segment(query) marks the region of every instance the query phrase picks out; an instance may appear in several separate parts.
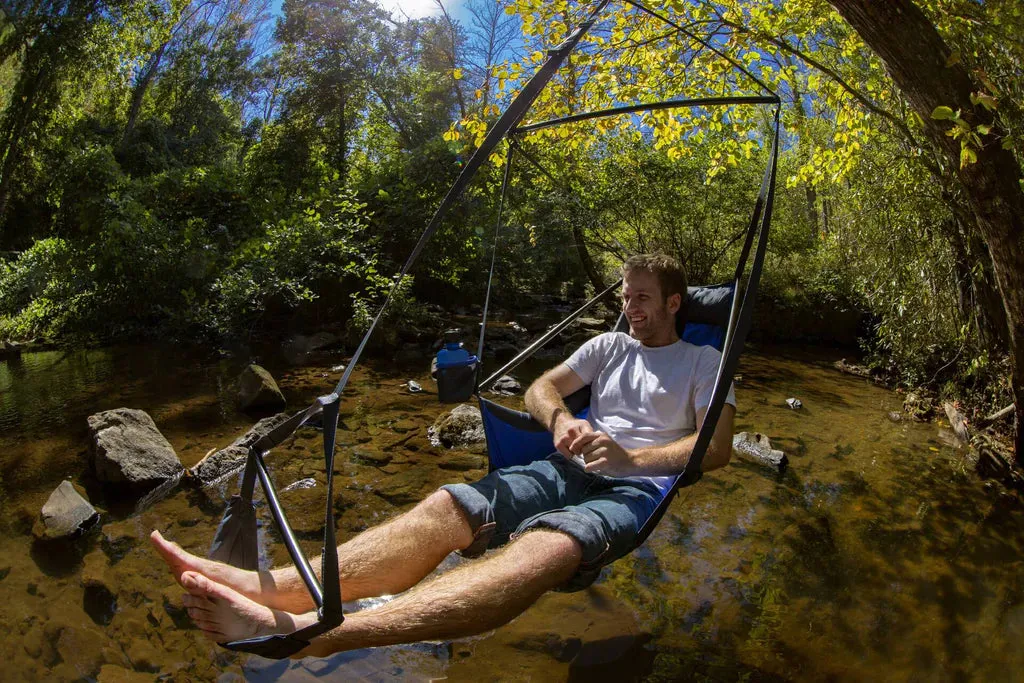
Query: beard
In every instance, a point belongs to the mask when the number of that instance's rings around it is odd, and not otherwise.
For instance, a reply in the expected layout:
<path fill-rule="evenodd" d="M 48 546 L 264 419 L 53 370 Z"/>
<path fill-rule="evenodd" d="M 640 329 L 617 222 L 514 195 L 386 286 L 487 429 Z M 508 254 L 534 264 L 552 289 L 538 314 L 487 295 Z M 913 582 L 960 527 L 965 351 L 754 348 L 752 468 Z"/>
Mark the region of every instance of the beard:
<path fill-rule="evenodd" d="M 665 333 L 670 335 L 675 325 L 674 317 L 667 304 L 646 313 L 646 317 L 637 323 L 630 322 L 630 336 L 642 342 Z"/>

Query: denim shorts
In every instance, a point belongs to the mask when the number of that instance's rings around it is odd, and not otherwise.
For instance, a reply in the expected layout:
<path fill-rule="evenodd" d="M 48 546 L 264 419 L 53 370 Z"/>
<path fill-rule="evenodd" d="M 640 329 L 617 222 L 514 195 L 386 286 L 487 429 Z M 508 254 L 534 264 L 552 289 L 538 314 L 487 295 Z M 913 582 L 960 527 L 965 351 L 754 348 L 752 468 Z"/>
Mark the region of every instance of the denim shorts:
<path fill-rule="evenodd" d="M 545 460 L 496 470 L 475 483 L 446 485 L 441 488 L 449 492 L 466 513 L 475 536 L 474 543 L 460 553 L 468 558 L 478 556 L 488 549 L 499 547 L 530 529 L 545 528 L 561 531 L 577 540 L 582 548 L 582 561 L 578 573 L 558 590 L 568 592 L 587 588 L 597 577 L 601 568 L 631 551 L 641 526 L 654 511 L 663 496 L 652 483 L 636 479 L 614 478 L 587 472 L 555 452 Z"/>

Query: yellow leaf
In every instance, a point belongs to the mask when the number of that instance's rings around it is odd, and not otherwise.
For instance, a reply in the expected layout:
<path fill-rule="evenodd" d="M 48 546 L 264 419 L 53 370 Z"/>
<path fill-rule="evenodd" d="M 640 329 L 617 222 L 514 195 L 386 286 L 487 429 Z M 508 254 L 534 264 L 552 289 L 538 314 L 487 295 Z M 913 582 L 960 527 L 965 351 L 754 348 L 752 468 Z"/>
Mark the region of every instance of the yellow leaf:
<path fill-rule="evenodd" d="M 463 78 L 463 74 L 462 69 L 456 67 L 453 71 L 453 78 L 456 80 L 460 80 Z"/>

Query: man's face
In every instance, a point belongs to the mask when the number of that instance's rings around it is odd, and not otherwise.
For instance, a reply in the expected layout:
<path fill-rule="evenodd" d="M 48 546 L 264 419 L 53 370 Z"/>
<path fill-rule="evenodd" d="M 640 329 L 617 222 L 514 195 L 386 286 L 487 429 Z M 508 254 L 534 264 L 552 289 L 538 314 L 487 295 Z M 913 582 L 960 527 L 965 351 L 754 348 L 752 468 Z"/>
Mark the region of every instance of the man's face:
<path fill-rule="evenodd" d="M 667 345 L 676 341 L 675 326 L 675 314 L 681 302 L 681 295 L 675 294 L 666 300 L 662 293 L 659 281 L 655 274 L 645 271 L 632 271 L 624 276 L 622 295 L 623 311 L 629 323 L 631 336 L 649 346 Z"/>

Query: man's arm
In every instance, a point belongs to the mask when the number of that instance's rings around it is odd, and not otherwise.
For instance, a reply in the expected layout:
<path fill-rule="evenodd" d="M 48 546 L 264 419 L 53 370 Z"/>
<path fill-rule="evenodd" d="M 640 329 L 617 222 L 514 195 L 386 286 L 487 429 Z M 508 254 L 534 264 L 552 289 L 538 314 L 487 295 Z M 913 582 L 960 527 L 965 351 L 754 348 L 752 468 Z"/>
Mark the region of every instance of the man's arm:
<path fill-rule="evenodd" d="M 570 451 L 581 453 L 587 462 L 586 469 L 611 476 L 632 476 L 641 475 L 652 476 L 677 474 L 683 470 L 691 455 L 697 440 L 697 433 L 667 444 L 628 450 L 622 448 L 604 432 L 592 432 L 580 436 L 569 445 Z M 735 408 L 727 403 L 723 409 L 700 469 L 705 472 L 725 466 L 731 458 L 733 427 Z M 698 432 L 705 418 L 706 410 L 697 413 Z"/>
<path fill-rule="evenodd" d="M 527 410 L 553 434 L 556 448 L 562 455 L 571 458 L 574 452 L 570 450 L 570 446 L 581 434 L 593 432 L 592 427 L 588 421 L 575 418 L 565 405 L 563 398 L 585 386 L 584 380 L 565 364 L 561 363 L 547 372 L 531 384 L 524 397 Z"/>

